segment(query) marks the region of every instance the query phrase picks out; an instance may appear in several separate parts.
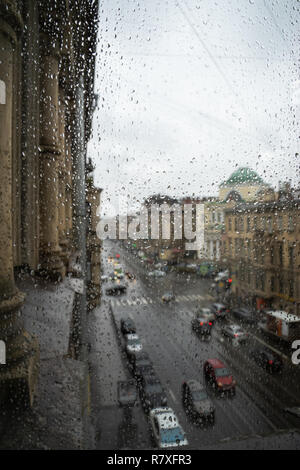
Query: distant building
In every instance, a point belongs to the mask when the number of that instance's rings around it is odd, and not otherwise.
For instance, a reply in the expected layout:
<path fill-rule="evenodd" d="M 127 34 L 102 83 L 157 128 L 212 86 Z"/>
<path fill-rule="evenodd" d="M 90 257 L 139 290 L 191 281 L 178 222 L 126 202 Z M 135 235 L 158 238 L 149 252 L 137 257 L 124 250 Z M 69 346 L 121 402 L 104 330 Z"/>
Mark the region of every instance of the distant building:
<path fill-rule="evenodd" d="M 300 203 L 299 194 L 295 191 L 281 189 L 274 199 L 270 201 L 270 194 L 266 193 L 265 197 L 256 202 L 238 204 L 225 210 L 225 219 L 226 235 L 223 247 L 223 255 L 226 259 L 233 280 L 231 289 L 233 297 L 237 300 L 248 303 L 258 309 L 268 307 L 285 310 L 300 316 L 300 219 L 299 215 Z"/>
<path fill-rule="evenodd" d="M 231 201 L 240 202 L 244 202 L 253 201 L 257 200 L 258 193 L 263 189 L 268 189 L 269 185 L 265 183 L 261 177 L 253 170 L 247 167 L 241 167 L 231 174 L 231 175 L 227 180 L 220 184 L 219 191 L 219 200 L 227 202 Z"/>
<path fill-rule="evenodd" d="M 259 176 L 256 172 L 247 167 L 243 167 L 232 173 L 230 177 L 219 186 L 219 194 L 217 198 L 208 198 L 203 201 L 205 208 L 205 261 L 209 261 L 215 263 L 219 268 L 226 267 L 226 259 L 222 254 L 222 244 L 225 237 L 225 211 L 228 207 L 232 207 L 238 203 L 247 203 L 251 201 L 256 201 L 265 193 L 270 194 L 273 199 L 274 192 Z"/>

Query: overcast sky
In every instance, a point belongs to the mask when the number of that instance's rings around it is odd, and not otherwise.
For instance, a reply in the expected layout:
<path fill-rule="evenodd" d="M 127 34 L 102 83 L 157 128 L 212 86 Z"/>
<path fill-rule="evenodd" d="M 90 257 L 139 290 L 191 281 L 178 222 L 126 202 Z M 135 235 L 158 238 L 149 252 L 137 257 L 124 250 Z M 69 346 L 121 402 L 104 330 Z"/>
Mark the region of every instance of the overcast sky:
<path fill-rule="evenodd" d="M 299 180 L 299 165 L 294 154 L 299 151 L 300 82 L 299 61 L 299 3 L 293 0 L 100 0 L 99 27 L 96 68 L 95 91 L 99 96 L 98 105 L 94 115 L 92 139 L 88 146 L 88 152 L 95 164 L 95 183 L 102 188 L 103 211 L 107 213 L 108 201 L 116 202 L 120 194 L 126 194 L 130 205 L 136 204 L 148 195 L 159 192 L 173 196 L 192 195 L 217 195 L 219 184 L 239 166 L 249 166 L 276 188 L 279 180 L 291 179 L 294 184 Z"/>

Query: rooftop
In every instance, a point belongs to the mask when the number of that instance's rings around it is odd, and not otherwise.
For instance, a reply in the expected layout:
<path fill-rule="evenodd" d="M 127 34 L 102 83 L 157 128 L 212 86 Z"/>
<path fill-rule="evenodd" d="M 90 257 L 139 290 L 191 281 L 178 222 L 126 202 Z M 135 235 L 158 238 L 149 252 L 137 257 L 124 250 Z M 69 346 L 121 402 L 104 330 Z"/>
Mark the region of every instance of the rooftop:
<path fill-rule="evenodd" d="M 231 175 L 227 180 L 222 183 L 221 183 L 220 187 L 234 186 L 249 183 L 247 184 L 258 185 L 262 185 L 266 186 L 266 184 L 263 180 L 255 171 L 250 168 L 246 167 L 241 167 L 231 174 Z"/>

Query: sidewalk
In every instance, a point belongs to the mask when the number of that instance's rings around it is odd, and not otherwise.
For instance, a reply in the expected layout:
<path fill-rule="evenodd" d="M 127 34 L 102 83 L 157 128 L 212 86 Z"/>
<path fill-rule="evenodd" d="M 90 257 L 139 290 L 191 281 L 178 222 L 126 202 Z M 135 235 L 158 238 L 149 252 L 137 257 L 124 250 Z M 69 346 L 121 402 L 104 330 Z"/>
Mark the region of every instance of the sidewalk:
<path fill-rule="evenodd" d="M 92 419 L 96 433 L 96 449 L 128 449 L 143 448 L 147 447 L 148 438 L 145 417 L 140 404 L 133 409 L 132 421 L 128 421 L 121 408 L 119 407 L 117 397 L 117 382 L 121 380 L 126 380 L 132 378 L 125 364 L 122 360 L 120 345 L 118 344 L 116 332 L 109 308 L 109 301 L 103 299 L 100 307 L 92 311 L 89 315 L 89 319 L 88 328 L 90 333 L 91 351 L 90 355 L 92 414 Z"/>
<path fill-rule="evenodd" d="M 75 296 L 68 279 L 57 285 L 50 284 L 28 277 L 17 284 L 19 289 L 26 293 L 26 300 L 22 310 L 26 330 L 38 337 L 40 348 L 40 369 L 33 408 L 22 412 L 12 404 L 11 410 L 5 409 L 4 421 L 6 425 L 0 438 L 0 449 L 74 449 L 83 448 L 85 440 L 84 404 L 86 400 L 87 380 L 87 366 L 83 363 L 68 357 L 73 305 Z"/>

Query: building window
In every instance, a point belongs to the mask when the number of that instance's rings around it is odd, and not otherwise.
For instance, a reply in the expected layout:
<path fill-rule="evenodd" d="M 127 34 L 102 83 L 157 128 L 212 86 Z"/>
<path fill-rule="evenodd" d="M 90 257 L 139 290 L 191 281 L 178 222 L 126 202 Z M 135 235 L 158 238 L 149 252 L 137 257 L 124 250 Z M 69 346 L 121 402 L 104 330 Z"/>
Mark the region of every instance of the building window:
<path fill-rule="evenodd" d="M 253 224 L 254 230 L 257 230 L 258 228 L 258 220 L 256 216 L 253 218 Z"/>
<path fill-rule="evenodd" d="M 288 230 L 289 232 L 293 232 L 294 230 L 294 219 L 292 215 L 289 215 L 288 220 Z"/>
<path fill-rule="evenodd" d="M 232 241 L 230 237 L 228 240 L 229 255 L 232 256 Z"/>
<path fill-rule="evenodd" d="M 266 229 L 266 218 L 264 215 L 262 218 L 262 226 L 261 228 L 264 232 Z"/>
<path fill-rule="evenodd" d="M 292 298 L 294 297 L 294 283 L 293 279 L 289 279 L 289 297 Z"/>
<path fill-rule="evenodd" d="M 279 265 L 282 266 L 283 266 L 283 245 L 281 242 L 279 245 Z"/>
<path fill-rule="evenodd" d="M 273 231 L 273 221 L 272 217 L 268 217 L 268 222 L 267 220 L 268 228 L 268 233 L 272 233 Z"/>
<path fill-rule="evenodd" d="M 282 294 L 284 293 L 284 287 L 283 278 L 280 276 L 278 281 L 279 293 Z"/>
<path fill-rule="evenodd" d="M 244 230 L 244 219 L 245 218 L 241 217 L 239 219 L 239 228 L 240 232 L 243 232 Z"/>
<path fill-rule="evenodd" d="M 240 256 L 243 257 L 244 257 L 244 241 L 241 237 L 240 242 Z"/>
<path fill-rule="evenodd" d="M 278 229 L 279 231 L 283 231 L 283 218 L 282 216 L 278 216 Z"/>
<path fill-rule="evenodd" d="M 293 246 L 289 246 L 289 266 L 292 266 L 290 267 L 294 266 L 294 248 Z"/>
<path fill-rule="evenodd" d="M 238 255 L 239 247 L 239 241 L 236 237 L 235 242 L 235 253 L 236 257 Z"/>
<path fill-rule="evenodd" d="M 232 221 L 231 217 L 229 217 L 228 222 L 228 231 L 231 232 L 232 230 Z"/>
<path fill-rule="evenodd" d="M 235 232 L 238 232 L 238 219 L 239 218 L 235 217 L 234 218 Z"/>
<path fill-rule="evenodd" d="M 265 247 L 263 246 L 261 246 L 261 252 L 260 259 L 261 257 L 260 262 L 262 264 L 266 263 L 265 262 Z"/>
<path fill-rule="evenodd" d="M 251 221 L 250 216 L 247 216 L 247 232 L 250 232 L 251 228 Z"/>
<path fill-rule="evenodd" d="M 273 275 L 270 280 L 270 286 L 271 292 L 275 292 L 275 278 Z"/>
<path fill-rule="evenodd" d="M 249 260 L 251 257 L 251 240 L 247 240 L 247 253 Z"/>
<path fill-rule="evenodd" d="M 261 275 L 261 290 L 264 291 L 265 291 L 265 276 L 263 272 Z"/>
<path fill-rule="evenodd" d="M 274 262 L 274 247 L 275 246 L 271 245 L 270 250 L 270 262 L 273 266 Z"/>

